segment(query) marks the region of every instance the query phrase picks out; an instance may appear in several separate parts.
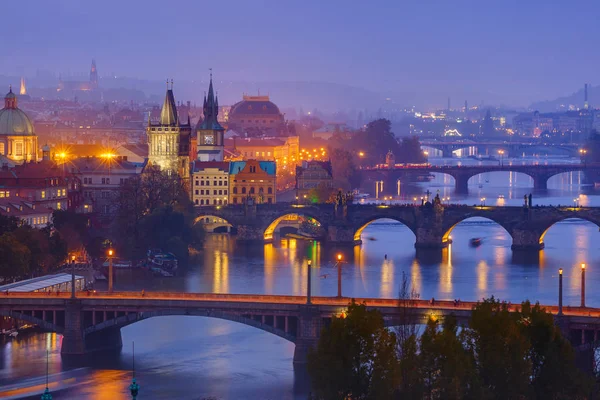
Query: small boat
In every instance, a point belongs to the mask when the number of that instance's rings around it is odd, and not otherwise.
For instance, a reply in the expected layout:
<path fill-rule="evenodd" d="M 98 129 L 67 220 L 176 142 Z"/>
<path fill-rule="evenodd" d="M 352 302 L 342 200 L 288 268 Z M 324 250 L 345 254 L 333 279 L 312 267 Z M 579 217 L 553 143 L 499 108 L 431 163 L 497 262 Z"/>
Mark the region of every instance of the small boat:
<path fill-rule="evenodd" d="M 479 247 L 482 243 L 482 239 L 480 238 L 474 238 L 470 239 L 470 245 L 473 247 Z"/>
<path fill-rule="evenodd" d="M 374 237 L 368 237 L 367 239 L 370 241 L 375 241 L 378 240 Z"/>
<path fill-rule="evenodd" d="M 117 259 L 113 260 L 113 268 L 121 269 L 132 268 L 133 266 L 132 262 L 126 260 Z M 109 262 L 108 260 L 103 263 L 104 268 L 105 267 L 109 267 Z"/>
<path fill-rule="evenodd" d="M 286 238 L 290 238 L 302 240 L 310 240 L 308 241 L 316 240 L 316 238 L 312 236 L 302 233 L 289 233 L 285 235 Z"/>

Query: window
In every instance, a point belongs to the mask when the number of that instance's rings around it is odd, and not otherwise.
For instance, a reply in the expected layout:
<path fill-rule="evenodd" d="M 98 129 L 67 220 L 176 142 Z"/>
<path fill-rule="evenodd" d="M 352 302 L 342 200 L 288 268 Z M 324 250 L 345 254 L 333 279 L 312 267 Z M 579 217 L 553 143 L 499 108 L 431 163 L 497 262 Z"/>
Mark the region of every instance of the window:
<path fill-rule="evenodd" d="M 217 200 L 215 199 L 213 199 L 213 205 L 217 205 Z"/>
<path fill-rule="evenodd" d="M 196 187 L 197 186 L 199 186 L 199 182 L 197 179 L 195 182 Z"/>
<path fill-rule="evenodd" d="M 216 180 L 213 182 L 213 186 L 217 186 L 217 182 Z"/>
<path fill-rule="evenodd" d="M 204 190 L 200 190 L 200 194 L 203 195 L 204 195 Z"/>
<path fill-rule="evenodd" d="M 46 192 L 47 191 L 43 190 L 41 192 L 41 199 L 45 199 L 46 197 Z"/>
<path fill-rule="evenodd" d="M 268 194 L 272 194 L 272 187 L 269 187 L 268 190 Z"/>
<path fill-rule="evenodd" d="M 204 180 L 201 180 L 200 183 L 201 186 L 204 186 L 205 183 Z"/>
<path fill-rule="evenodd" d="M 233 203 L 236 204 L 238 204 L 238 198 L 236 197 L 233 198 Z"/>
<path fill-rule="evenodd" d="M 234 187 L 233 190 L 233 194 L 237 194 L 238 193 L 237 188 L 238 187 Z"/>
<path fill-rule="evenodd" d="M 19 142 L 17 143 L 15 143 L 15 155 L 18 156 L 23 156 L 23 143 Z"/>
<path fill-rule="evenodd" d="M 217 195 L 217 190 L 213 190 L 213 195 Z"/>
<path fill-rule="evenodd" d="M 223 202 L 224 205 L 227 205 L 227 199 L 224 199 Z"/>
<path fill-rule="evenodd" d="M 219 206 L 220 205 L 222 205 L 222 201 L 220 198 L 218 201 Z"/>
<path fill-rule="evenodd" d="M 197 199 L 195 199 L 195 204 L 198 205 L 199 204 L 199 200 Z"/>
<path fill-rule="evenodd" d="M 222 186 L 223 184 L 222 180 L 221 182 L 220 180 L 218 183 L 218 186 Z"/>
<path fill-rule="evenodd" d="M 225 191 L 224 189 L 224 195 L 227 195 L 228 194 L 226 189 Z"/>
<path fill-rule="evenodd" d="M 255 191 L 254 187 L 251 187 L 249 191 L 250 194 L 254 194 L 255 192 Z"/>
<path fill-rule="evenodd" d="M 270 197 L 268 197 L 268 203 L 271 204 L 272 202 L 272 198 Z"/>
<path fill-rule="evenodd" d="M 57 202 L 56 208 L 57 210 L 61 210 L 61 202 Z"/>
<path fill-rule="evenodd" d="M 195 192 L 196 196 L 197 195 L 199 194 L 199 190 L 196 189 Z"/>
<path fill-rule="evenodd" d="M 200 202 L 201 205 L 204 205 L 204 199 L 201 199 Z"/>
<path fill-rule="evenodd" d="M 124 178 L 120 178 L 120 185 L 123 185 L 125 183 L 125 179 Z"/>
<path fill-rule="evenodd" d="M 256 171 L 256 166 L 250 166 L 250 173 L 255 173 Z"/>
<path fill-rule="evenodd" d="M 242 187 L 242 194 L 246 194 L 246 188 L 244 187 Z"/>
<path fill-rule="evenodd" d="M 0 143 L 0 155 L 5 155 L 5 147 L 4 143 Z"/>

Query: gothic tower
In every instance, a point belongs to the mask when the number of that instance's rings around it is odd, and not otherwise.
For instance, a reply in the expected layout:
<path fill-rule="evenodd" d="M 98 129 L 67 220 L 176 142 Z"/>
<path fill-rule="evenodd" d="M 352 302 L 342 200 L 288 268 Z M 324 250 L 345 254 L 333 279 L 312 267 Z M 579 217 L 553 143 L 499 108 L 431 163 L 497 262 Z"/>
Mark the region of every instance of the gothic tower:
<path fill-rule="evenodd" d="M 163 170 L 169 173 L 175 173 L 185 180 L 189 179 L 189 145 L 191 129 L 189 118 L 187 124 L 180 124 L 173 93 L 173 81 L 171 81 L 171 89 L 167 81 L 167 90 L 164 102 L 161 109 L 160 120 L 158 124 L 153 124 L 149 119 L 147 128 L 149 159 L 149 164 L 158 166 Z"/>
<path fill-rule="evenodd" d="M 90 83 L 93 89 L 98 87 L 98 76 L 96 64 L 95 59 L 93 59 L 92 62 L 90 72 Z"/>
<path fill-rule="evenodd" d="M 197 140 L 197 159 L 200 161 L 223 161 L 224 157 L 224 129 L 219 123 L 217 119 L 218 115 L 218 99 L 214 94 L 212 79 L 212 73 L 211 73 L 208 96 L 205 95 L 203 109 L 204 119 L 196 126 Z"/>

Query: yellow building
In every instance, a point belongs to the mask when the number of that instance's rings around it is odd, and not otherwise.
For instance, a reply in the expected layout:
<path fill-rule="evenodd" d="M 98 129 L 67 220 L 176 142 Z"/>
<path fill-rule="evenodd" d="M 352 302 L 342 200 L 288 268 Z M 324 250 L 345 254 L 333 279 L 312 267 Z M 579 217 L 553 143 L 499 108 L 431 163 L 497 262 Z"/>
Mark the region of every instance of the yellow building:
<path fill-rule="evenodd" d="M 38 144 L 33 125 L 27 114 L 17 107 L 17 97 L 10 88 L 9 92 L 5 97 L 5 107 L 0 110 L 0 157 L 5 156 L 16 163 L 20 163 L 32 161 L 37 161 Z"/>
<path fill-rule="evenodd" d="M 250 197 L 256 205 L 264 203 L 271 204 L 276 202 L 276 164 L 272 161 L 246 160 L 248 161 L 234 161 L 229 164 L 230 200 L 230 204 L 244 204 Z"/>
<path fill-rule="evenodd" d="M 196 161 L 192 165 L 192 176 L 191 195 L 192 201 L 195 206 L 212 206 L 225 205 L 228 203 L 229 189 L 229 162 L 207 161 L 208 162 Z"/>

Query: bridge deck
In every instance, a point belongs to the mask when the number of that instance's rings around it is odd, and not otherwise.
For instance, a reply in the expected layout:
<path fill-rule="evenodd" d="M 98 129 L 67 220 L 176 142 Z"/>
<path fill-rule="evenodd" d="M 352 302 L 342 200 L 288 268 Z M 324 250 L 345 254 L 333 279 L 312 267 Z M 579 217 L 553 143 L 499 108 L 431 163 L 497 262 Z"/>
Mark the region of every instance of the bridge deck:
<path fill-rule="evenodd" d="M 307 300 L 305 296 L 239 294 L 194 293 L 158 292 L 148 292 L 143 295 L 139 292 L 97 292 L 93 293 L 79 292 L 75 295 L 81 301 L 83 306 L 114 306 L 121 302 L 129 305 L 134 303 L 139 306 L 167 307 L 196 306 L 206 303 L 221 303 L 224 307 L 245 304 L 262 304 L 276 306 L 305 305 Z M 10 293 L 0 295 L 0 306 L 19 306 L 41 304 L 40 300 L 47 306 L 53 306 L 63 305 L 65 300 L 70 299 L 71 293 Z M 478 303 L 461 301 L 457 304 L 448 300 L 437 300 L 432 304 L 430 300 L 402 300 L 409 302 L 410 308 L 428 310 L 432 312 L 438 311 L 444 314 L 454 311 L 470 311 Z M 564 306 L 563 311 L 564 317 L 577 317 L 582 323 L 589 320 L 600 318 L 600 308 Z M 398 308 L 400 304 L 399 299 L 371 298 L 354 298 L 359 303 L 364 303 L 369 307 L 380 309 L 384 314 Z M 347 306 L 351 299 L 347 297 L 338 298 L 334 297 L 312 297 L 312 304 L 316 306 L 329 306 L 333 309 L 339 309 Z M 554 305 L 540 305 L 555 316 L 558 312 L 558 307 Z M 516 312 L 520 309 L 520 304 L 510 304 L 509 309 Z"/>

